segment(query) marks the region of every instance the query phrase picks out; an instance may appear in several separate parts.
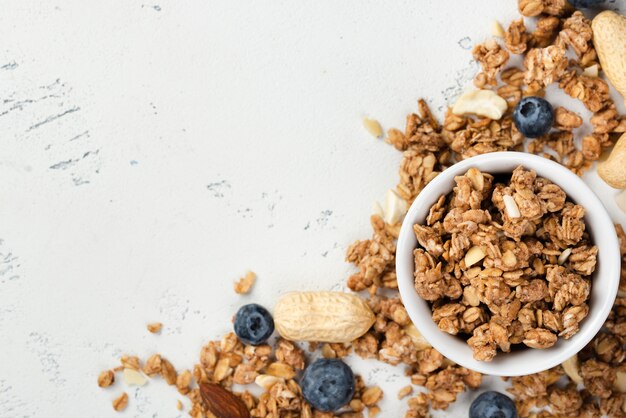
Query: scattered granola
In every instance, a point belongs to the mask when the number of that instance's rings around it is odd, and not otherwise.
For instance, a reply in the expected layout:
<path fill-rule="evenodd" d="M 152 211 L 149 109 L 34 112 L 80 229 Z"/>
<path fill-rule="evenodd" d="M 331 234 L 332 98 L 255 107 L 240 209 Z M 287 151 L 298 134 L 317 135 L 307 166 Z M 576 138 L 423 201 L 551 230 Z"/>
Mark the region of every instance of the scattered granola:
<path fill-rule="evenodd" d="M 160 332 L 163 326 L 163 324 L 159 322 L 152 322 L 154 323 L 149 323 L 147 326 L 147 330 L 151 333 L 155 334 Z"/>
<path fill-rule="evenodd" d="M 256 275 L 254 272 L 248 271 L 245 276 L 239 279 L 234 285 L 234 289 L 237 294 L 246 294 L 250 292 L 256 280 Z"/>
<path fill-rule="evenodd" d="M 618 114 L 602 78 L 587 19 L 564 0 L 517 0 L 522 16 L 537 17 L 534 32 L 528 32 L 524 20 L 513 21 L 506 31 L 498 23 L 492 31 L 503 44 L 491 39 L 475 47 L 472 54 L 482 67 L 474 82 L 477 87 L 494 91 L 508 103 L 499 120 L 447 112 L 442 125 L 435 118 L 423 99 L 418 102 L 419 112 L 408 115 L 404 131 L 390 128 L 384 140 L 404 153 L 394 197 L 403 209 L 379 211 L 372 216 L 373 238 L 353 243 L 346 256 L 359 270 L 347 280 L 352 291 L 368 290 L 368 303 L 377 318 L 368 332 L 351 343 L 310 344 L 326 358 L 343 358 L 353 351 L 360 356 L 406 367 L 412 384 L 427 389 L 409 398 L 406 418 L 429 417 L 429 409 L 446 409 L 462 391 L 480 387 L 482 375 L 451 363 L 429 345 L 412 325 L 398 296 L 395 269 L 395 242 L 405 210 L 427 183 L 456 161 L 486 152 L 524 149 L 524 139 L 512 122 L 511 111 L 523 96 L 543 96 L 546 86 L 554 83 L 594 113 L 589 123 L 593 129 L 577 147 L 574 134 L 583 120 L 565 108 L 558 109 L 553 132 L 529 142 L 526 151 L 554 159 L 580 175 L 614 143 L 616 134 L 626 131 L 626 119 Z M 424 287 L 432 297 L 441 294 L 452 299 L 435 307 L 440 326 L 450 332 L 472 333 L 481 356 L 488 357 L 519 343 L 542 347 L 558 337 L 571 337 L 586 314 L 586 277 L 593 269 L 596 255 L 581 227 L 580 211 L 549 182 L 530 185 L 523 178 L 510 189 L 519 195 L 498 192 L 497 217 L 472 206 L 484 197 L 477 190 L 494 186 L 473 172 L 459 187 L 461 199 L 453 204 L 466 208 L 462 225 L 444 241 L 439 241 L 434 227 L 452 229 L 445 196 L 432 206 L 425 229 L 420 229 L 429 249 L 419 256 Z M 97 383 L 105 388 L 114 382 L 114 373 L 132 369 L 154 379 L 159 375 L 191 401 L 190 417 L 213 417 L 201 400 L 198 383 L 215 383 L 232 392 L 234 384 L 256 384 L 264 390 L 257 398 L 247 391 L 235 393 L 254 417 L 333 418 L 333 414 L 313 410 L 303 399 L 295 375 L 308 361 L 296 343 L 282 339 L 274 345 L 247 346 L 230 333 L 220 340 L 206 343 L 193 370 L 177 372 L 169 361 L 154 353 L 142 366 L 138 357 L 122 357 L 122 365 L 100 375 Z M 510 391 L 515 397 L 520 417 L 623 416 L 626 381 L 623 344 L 626 340 L 626 268 L 622 266 L 621 291 L 605 327 L 588 347 L 559 367 L 534 375 L 512 378 Z M 375 403 L 383 396 L 377 387 L 367 388 L 359 376 L 354 399 L 340 413 L 341 418 L 375 416 L 381 410 Z M 492 245 L 482 248 L 482 243 L 464 239 L 473 228 Z M 507 67 L 510 54 L 522 54 L 525 68 Z M 626 262 L 626 236 L 617 225 L 624 266 Z M 125 393 L 113 402 L 116 409 L 125 409 L 129 398 Z M 379 137 L 380 124 L 363 121 L 368 131 Z M 406 386 L 398 397 L 410 396 L 413 387 Z M 235 289 L 246 289 L 245 276 Z M 568 49 L 577 59 L 567 60 Z M 505 285 L 501 286 L 494 282 L 497 276 Z M 434 261 L 445 256 L 440 266 Z M 514 247 L 506 242 L 524 243 Z M 544 215 L 543 225 L 536 222 Z"/>
<path fill-rule="evenodd" d="M 117 398 L 112 401 L 112 405 L 114 409 L 114 410 L 119 412 L 124 410 L 127 407 L 128 403 L 128 396 L 126 392 L 123 393 Z"/>
<path fill-rule="evenodd" d="M 105 388 L 110 386 L 114 383 L 115 379 L 114 371 L 110 370 L 106 370 L 106 371 L 101 372 L 99 376 L 98 377 L 98 386 L 102 388 Z"/>

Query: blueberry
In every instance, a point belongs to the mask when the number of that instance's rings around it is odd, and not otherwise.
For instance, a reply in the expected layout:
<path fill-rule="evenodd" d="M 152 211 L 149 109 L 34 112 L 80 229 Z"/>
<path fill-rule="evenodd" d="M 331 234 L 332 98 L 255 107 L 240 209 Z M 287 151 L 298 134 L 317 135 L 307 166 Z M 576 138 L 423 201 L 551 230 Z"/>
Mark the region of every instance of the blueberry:
<path fill-rule="evenodd" d="M 472 402 L 469 412 L 469 418 L 517 418 L 517 413 L 515 405 L 511 399 L 505 395 L 494 391 L 489 391 L 483 393 Z"/>
<path fill-rule="evenodd" d="M 545 134 L 549 131 L 553 124 L 554 118 L 553 109 L 549 102 L 539 97 L 524 97 L 517 105 L 514 111 L 513 118 L 517 129 L 525 136 L 529 138 L 536 138 Z"/>
<path fill-rule="evenodd" d="M 274 322 L 272 317 L 268 310 L 257 304 L 249 304 L 241 307 L 238 311 L 235 318 L 234 327 L 235 333 L 240 340 L 246 344 L 257 345 L 263 344 L 272 334 L 274 330 Z"/>
<path fill-rule="evenodd" d="M 589 8 L 597 6 L 605 2 L 605 0 L 568 0 L 571 5 L 577 8 Z"/>
<path fill-rule="evenodd" d="M 328 412 L 332 412 L 337 410 L 351 401 L 355 391 L 355 380 L 354 375 L 349 366 L 339 359 L 318 359 L 309 366 L 305 371 L 302 377 L 301 386 L 304 398 L 315 408 L 321 411 Z"/>

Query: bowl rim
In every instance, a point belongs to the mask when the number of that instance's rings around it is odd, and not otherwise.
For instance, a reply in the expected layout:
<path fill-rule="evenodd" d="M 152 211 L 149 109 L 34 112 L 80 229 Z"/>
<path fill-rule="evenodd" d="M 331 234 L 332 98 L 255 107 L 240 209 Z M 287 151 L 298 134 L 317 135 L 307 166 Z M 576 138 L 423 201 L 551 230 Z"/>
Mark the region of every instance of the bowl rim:
<path fill-rule="evenodd" d="M 425 186 L 411 205 L 403 221 L 397 242 L 396 259 L 396 270 L 400 295 L 411 321 L 430 344 L 447 358 L 464 367 L 486 374 L 501 376 L 516 376 L 536 373 L 556 366 L 577 353 L 586 346 L 602 327 L 612 308 L 618 290 L 621 266 L 619 246 L 614 224 L 599 198 L 583 180 L 565 167 L 546 158 L 527 153 L 506 151 L 483 154 L 460 161 L 446 169 Z M 471 350 L 465 341 L 439 330 L 430 315 L 426 315 L 423 306 L 428 303 L 418 296 L 414 288 L 414 266 L 413 251 L 418 243 L 413 232 L 413 225 L 424 220 L 431 205 L 443 194 L 452 191 L 455 176 L 465 173 L 471 166 L 487 173 L 509 172 L 520 165 L 536 171 L 538 175 L 546 178 L 559 185 L 572 200 L 585 208 L 585 223 L 598 249 L 598 265 L 592 280 L 598 281 L 597 276 L 606 277 L 608 286 L 592 286 L 589 304 L 589 313 L 584 320 L 578 333 L 568 340 L 560 338 L 555 346 L 544 350 L 527 348 L 514 353 L 499 353 L 492 362 L 476 361 L 471 355 Z M 464 345 L 466 349 L 459 349 L 458 341 Z M 499 165 L 513 168 L 493 168 Z M 604 232 L 607 228 L 614 232 L 608 234 Z M 524 361 L 522 365 L 517 358 L 521 356 Z M 597 238 L 602 233 L 602 240 Z"/>

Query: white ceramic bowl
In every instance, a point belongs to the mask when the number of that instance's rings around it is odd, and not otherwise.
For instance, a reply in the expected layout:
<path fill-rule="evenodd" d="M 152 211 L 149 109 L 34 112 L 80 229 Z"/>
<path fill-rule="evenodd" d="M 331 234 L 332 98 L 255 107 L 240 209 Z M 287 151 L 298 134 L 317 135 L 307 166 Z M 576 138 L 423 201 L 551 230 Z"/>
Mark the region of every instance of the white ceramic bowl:
<path fill-rule="evenodd" d="M 516 376 L 539 372 L 558 365 L 581 350 L 600 330 L 610 311 L 617 293 L 620 274 L 620 261 L 619 246 L 613 223 L 598 197 L 593 192 L 580 178 L 562 166 L 545 158 L 526 153 L 512 152 L 500 152 L 481 155 L 460 162 L 442 172 L 422 190 L 410 208 L 403 222 L 397 245 L 396 261 L 398 285 L 403 302 L 412 321 L 424 337 L 443 355 L 458 364 L 481 373 L 502 376 Z M 559 339 L 555 346 L 544 350 L 527 348 L 508 353 L 499 352 L 491 362 L 474 361 L 471 349 L 463 339 L 440 331 L 431 317 L 431 309 L 428 302 L 419 297 L 414 287 L 414 250 L 418 245 L 413 229 L 414 224 L 424 222 L 431 206 L 442 195 L 452 191 L 455 176 L 464 174 L 472 166 L 486 173 L 510 173 L 519 165 L 532 170 L 560 186 L 571 200 L 586 208 L 585 222 L 593 243 L 598 247 L 598 263 L 593 275 L 588 315 L 581 324 L 581 329 L 569 340 Z"/>

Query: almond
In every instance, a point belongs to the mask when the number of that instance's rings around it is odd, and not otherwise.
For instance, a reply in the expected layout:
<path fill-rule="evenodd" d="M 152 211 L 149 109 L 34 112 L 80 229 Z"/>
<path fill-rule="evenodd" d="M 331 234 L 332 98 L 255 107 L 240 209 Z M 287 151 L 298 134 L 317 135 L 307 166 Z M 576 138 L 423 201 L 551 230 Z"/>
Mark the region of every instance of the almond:
<path fill-rule="evenodd" d="M 208 410 L 218 418 L 250 418 L 249 412 L 246 406 L 242 400 L 232 393 L 228 391 L 221 386 L 216 384 L 204 383 L 200 383 L 199 386 L 201 396 L 205 406 Z"/>
<path fill-rule="evenodd" d="M 482 260 L 486 255 L 482 248 L 478 246 L 472 246 L 467 252 L 464 259 L 466 267 L 469 267 L 478 262 Z"/>

